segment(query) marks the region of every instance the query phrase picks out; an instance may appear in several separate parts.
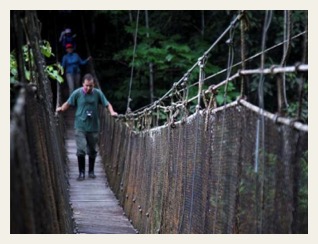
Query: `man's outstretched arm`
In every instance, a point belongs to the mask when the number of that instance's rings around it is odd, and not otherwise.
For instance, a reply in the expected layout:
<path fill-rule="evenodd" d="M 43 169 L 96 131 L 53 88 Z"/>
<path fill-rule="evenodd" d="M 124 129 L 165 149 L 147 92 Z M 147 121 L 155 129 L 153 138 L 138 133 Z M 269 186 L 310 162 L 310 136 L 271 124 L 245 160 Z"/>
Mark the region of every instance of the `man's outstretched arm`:
<path fill-rule="evenodd" d="M 70 106 L 70 104 L 66 102 L 62 105 L 63 106 L 57 107 L 56 112 L 58 112 L 62 111 L 62 112 L 67 110 Z"/>
<path fill-rule="evenodd" d="M 119 113 L 115 112 L 111 104 L 109 102 L 107 107 L 109 111 L 112 116 L 117 116 L 118 114 Z"/>

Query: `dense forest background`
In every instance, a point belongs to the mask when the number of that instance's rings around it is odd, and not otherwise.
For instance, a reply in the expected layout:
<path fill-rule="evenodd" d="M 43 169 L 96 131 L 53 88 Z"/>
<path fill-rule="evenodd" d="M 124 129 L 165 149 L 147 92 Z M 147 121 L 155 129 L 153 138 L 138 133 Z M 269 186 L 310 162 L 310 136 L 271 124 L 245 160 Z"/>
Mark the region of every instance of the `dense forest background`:
<path fill-rule="evenodd" d="M 61 32 L 66 28 L 71 28 L 76 37 L 77 46 L 76 51 L 83 59 L 90 55 L 100 84 L 102 89 L 115 108 L 120 113 L 126 113 L 126 108 L 130 83 L 131 81 L 131 109 L 135 110 L 146 105 L 159 98 L 177 82 L 222 33 L 240 11 L 185 11 L 181 10 L 159 11 L 124 11 L 102 10 L 96 11 L 44 10 L 37 12 L 41 25 L 41 31 L 42 39 L 49 42 L 55 56 L 47 59 L 47 64 L 60 62 L 65 52 L 58 40 Z M 244 27 L 246 50 L 246 58 L 261 52 L 262 35 L 266 11 L 246 11 L 244 18 Z M 226 41 L 228 37 L 225 38 L 214 48 L 209 57 L 209 61 L 205 69 L 206 74 L 213 74 L 228 67 L 228 45 Z M 284 41 L 284 11 L 273 11 L 266 39 L 266 47 L 271 47 Z M 300 91 L 300 82 L 295 74 L 288 74 L 288 81 L 285 88 L 288 104 L 284 112 L 287 116 L 295 117 L 299 103 Z M 290 50 L 285 65 L 293 65 L 297 62 L 307 63 L 307 43 L 304 44 L 304 34 L 292 40 Z M 277 112 L 277 89 L 276 82 L 265 80 L 264 86 L 265 98 L 265 109 L 273 112 Z M 291 11 L 291 37 L 307 30 L 307 11 Z M 232 43 L 234 52 L 233 63 L 241 62 L 241 44 L 240 27 L 238 23 L 232 31 Z M 250 102 L 257 104 L 259 76 L 253 76 L 246 83 L 246 89 L 245 94 Z M 281 45 L 266 53 L 265 66 L 270 67 L 274 64 L 280 64 L 283 57 L 283 47 Z M 303 121 L 307 122 L 308 114 L 307 110 L 308 102 L 307 94 L 308 90 L 308 82 L 306 76 L 301 88 L 303 93 L 301 97 L 303 107 L 301 117 Z M 233 82 L 228 93 L 229 98 L 235 100 L 240 91 L 239 82 Z M 260 56 L 246 63 L 246 68 L 258 68 L 260 64 Z M 207 80 L 206 86 L 222 81 L 226 77 L 225 73 L 215 79 Z M 195 83 L 198 79 L 198 70 L 193 73 L 189 83 Z M 137 29 L 135 57 L 133 61 L 134 45 L 134 34 Z M 15 47 L 14 38 L 11 38 L 11 52 Z M 83 73 L 87 72 L 87 66 L 82 69 Z M 231 70 L 235 73 L 241 66 Z M 195 94 L 197 89 L 189 92 Z M 67 86 L 65 81 L 61 87 Z"/>

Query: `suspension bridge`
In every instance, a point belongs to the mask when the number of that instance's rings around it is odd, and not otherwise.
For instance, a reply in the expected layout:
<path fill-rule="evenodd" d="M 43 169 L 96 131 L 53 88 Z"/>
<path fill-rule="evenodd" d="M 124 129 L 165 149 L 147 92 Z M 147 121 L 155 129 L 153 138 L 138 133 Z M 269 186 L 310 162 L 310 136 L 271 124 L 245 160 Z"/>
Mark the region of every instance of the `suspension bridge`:
<path fill-rule="evenodd" d="M 308 149 L 308 126 L 300 121 L 291 119 L 266 111 L 264 107 L 262 84 L 259 89 L 259 106 L 251 104 L 244 97 L 245 77 L 258 74 L 263 85 L 265 76 L 282 83 L 290 72 L 295 74 L 302 84 L 308 72 L 308 66 L 304 60 L 289 67 L 284 62 L 268 68 L 264 66 L 264 55 L 273 48 L 284 46 L 286 53 L 293 38 L 306 37 L 307 30 L 287 38 L 275 47 L 267 48 L 263 44 L 260 53 L 233 64 L 233 46 L 228 44 L 228 67 L 217 74 L 205 74 L 205 66 L 212 50 L 226 35 L 231 41 L 233 30 L 242 18 L 242 11 L 230 24 L 214 43 L 167 93 L 156 102 L 132 112 L 128 105 L 126 114 L 113 118 L 105 110 L 101 110 L 101 128 L 98 158 L 96 164 L 96 179 L 87 179 L 82 182 L 76 181 L 77 171 L 74 136 L 72 129 L 74 110 L 63 114 L 54 114 L 55 108 L 52 102 L 53 95 L 48 78 L 43 73 L 44 58 L 40 55 L 38 44 L 41 39 L 38 29 L 31 30 L 30 43 L 36 62 L 39 78 L 34 84 L 22 86 L 11 116 L 10 159 L 11 203 L 11 233 L 119 233 L 123 234 L 142 233 L 207 233 L 211 234 L 226 233 L 306 233 L 308 217 L 306 202 L 307 196 L 303 188 L 306 183 L 306 156 Z M 235 101 L 216 106 L 215 96 L 220 88 L 224 88 L 224 98 L 229 81 L 241 81 L 241 94 Z M 261 57 L 260 67 L 255 69 L 236 69 L 255 57 Z M 206 88 L 203 84 L 225 72 L 226 78 Z M 188 79 L 196 68 L 199 72 L 198 82 L 190 84 Z M 189 88 L 197 86 L 197 95 L 189 98 Z M 63 99 L 58 86 L 56 102 L 58 107 Z M 36 21 L 30 13 L 28 21 Z M 267 34 L 264 27 L 263 41 Z M 166 115 L 164 120 L 160 117 L 162 113 Z"/>

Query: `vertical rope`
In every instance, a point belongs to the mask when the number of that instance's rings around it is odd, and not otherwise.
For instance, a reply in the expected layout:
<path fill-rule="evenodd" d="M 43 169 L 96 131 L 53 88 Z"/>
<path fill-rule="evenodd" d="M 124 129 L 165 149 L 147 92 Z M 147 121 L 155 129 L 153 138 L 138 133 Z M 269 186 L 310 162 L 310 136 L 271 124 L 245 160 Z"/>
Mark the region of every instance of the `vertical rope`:
<path fill-rule="evenodd" d="M 301 74 L 300 79 L 299 88 L 299 92 L 298 105 L 297 118 L 298 120 L 301 119 L 302 107 L 302 103 L 303 95 L 304 91 L 303 90 L 304 76 L 305 75 Z M 305 33 L 303 43 L 303 50 L 302 59 L 302 63 L 306 63 L 307 57 L 308 36 L 308 28 L 307 19 L 306 17 L 305 24 Z M 307 15 L 306 16 L 307 18 Z"/>
<path fill-rule="evenodd" d="M 199 116 L 199 112 L 197 115 L 195 129 L 196 138 L 195 141 L 195 146 L 193 158 L 193 165 L 192 178 L 191 195 L 190 209 L 189 224 L 189 233 L 191 233 L 192 229 L 192 214 L 193 210 L 194 192 L 195 179 L 196 169 L 196 163 L 197 157 L 198 145 L 199 123 L 200 118 Z"/>
<path fill-rule="evenodd" d="M 226 95 L 228 82 L 226 82 L 224 90 L 224 106 L 225 106 L 222 112 L 222 122 L 220 150 L 219 154 L 218 165 L 217 179 L 216 190 L 216 195 L 215 197 L 216 205 L 214 213 L 213 223 L 212 227 L 213 231 L 212 233 L 215 233 L 216 223 L 218 211 L 218 204 L 221 180 L 221 165 L 223 150 L 224 131 L 225 121 L 225 115 L 226 99 Z M 230 38 L 226 41 L 229 46 L 228 56 L 227 71 L 227 78 L 226 80 L 228 81 L 230 76 L 233 64 L 234 57 L 233 40 L 233 28 L 231 28 L 230 33 Z"/>
<path fill-rule="evenodd" d="M 261 72 L 258 90 L 258 98 L 259 102 L 260 112 L 257 123 L 257 141 L 259 136 L 259 133 L 261 133 L 262 161 L 263 165 L 265 162 L 265 124 L 264 117 L 263 112 L 264 114 L 264 77 L 263 72 Z M 259 193 L 261 200 L 261 204 L 263 204 L 263 184 L 264 179 L 263 175 L 259 176 L 259 174 L 256 174 L 256 195 L 255 193 L 256 201 L 256 219 L 259 216 L 259 221 L 257 221 L 257 234 L 262 232 L 263 213 L 259 205 L 257 197 Z M 266 11 L 265 16 L 262 38 L 262 42 L 261 69 L 262 70 L 264 69 L 265 59 L 265 52 L 267 32 L 269 28 L 271 22 L 272 16 L 272 11 Z M 259 154 L 260 152 L 258 142 L 256 143 L 255 162 L 255 169 L 259 169 Z M 261 177 L 260 193 L 258 190 L 258 184 L 259 177 Z M 259 215 L 260 211 L 260 217 Z"/>
<path fill-rule="evenodd" d="M 206 59 L 206 57 L 204 56 L 198 59 L 199 72 L 199 76 L 198 93 L 196 112 L 197 110 L 197 113 L 200 108 L 201 98 L 202 94 L 202 90 L 204 78 L 205 75 L 204 70 Z"/>
<path fill-rule="evenodd" d="M 286 41 L 283 46 L 284 52 L 281 62 L 281 66 L 285 67 L 286 65 L 286 61 L 289 55 L 290 51 L 291 32 L 291 11 L 289 10 L 285 10 L 284 13 L 284 41 Z M 284 72 L 282 75 L 283 79 L 282 83 L 283 87 L 283 89 L 282 93 L 284 102 L 286 107 L 288 107 L 289 106 L 287 101 L 286 90 L 286 77 Z"/>
<path fill-rule="evenodd" d="M 289 55 L 290 49 L 291 34 L 290 36 L 291 28 L 291 11 L 289 10 L 285 10 L 284 13 L 284 35 L 283 56 L 280 65 L 284 67 L 286 66 L 286 61 Z M 277 80 L 278 84 L 277 90 L 278 94 L 278 109 L 279 113 L 283 113 L 283 105 L 284 103 L 286 108 L 288 105 L 286 94 L 286 76 L 284 72 Z"/>
<path fill-rule="evenodd" d="M 131 69 L 131 73 L 129 87 L 127 103 L 127 106 L 126 113 L 129 113 L 131 111 L 130 106 L 130 102 L 132 101 L 131 96 L 131 92 L 132 82 L 134 70 L 134 63 L 136 50 L 137 42 L 138 25 L 139 21 L 139 9 L 137 12 L 136 23 L 136 25 L 134 37 L 134 43 L 133 56 Z"/>
<path fill-rule="evenodd" d="M 241 64 L 242 70 L 245 70 L 246 66 L 245 60 L 246 58 L 245 40 L 246 19 L 245 14 L 245 13 L 244 11 L 242 17 L 240 21 L 241 43 L 241 58 L 242 66 Z M 241 86 L 240 97 L 242 97 L 244 96 L 245 82 L 245 76 L 241 76 Z"/>

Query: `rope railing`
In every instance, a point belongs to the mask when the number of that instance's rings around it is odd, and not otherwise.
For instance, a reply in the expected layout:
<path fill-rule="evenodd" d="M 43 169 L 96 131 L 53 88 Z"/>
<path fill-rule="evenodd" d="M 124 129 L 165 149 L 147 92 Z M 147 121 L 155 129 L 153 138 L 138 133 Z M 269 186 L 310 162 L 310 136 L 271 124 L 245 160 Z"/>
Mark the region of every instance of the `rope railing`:
<path fill-rule="evenodd" d="M 218 89 L 226 84 L 227 82 L 232 81 L 243 76 L 251 75 L 254 74 L 258 74 L 273 75 L 281 73 L 287 73 L 308 72 L 308 64 L 297 64 L 293 66 L 287 66 L 283 67 L 277 66 L 272 66 L 271 68 L 261 69 L 254 69 L 240 70 L 233 75 L 215 85 L 211 85 L 208 89 L 187 100 L 183 102 L 179 101 L 170 105 L 164 106 L 157 103 L 153 106 L 144 108 L 144 110 L 137 112 L 132 112 L 128 115 L 118 115 L 118 119 L 137 119 L 144 114 L 157 108 L 162 109 L 168 112 L 171 107 L 181 108 L 180 107 L 184 106 L 184 103 L 189 103 L 197 99 L 205 94 L 212 93 Z M 177 89 L 175 85 L 172 90 Z"/>
<path fill-rule="evenodd" d="M 226 68 L 216 73 L 204 78 L 204 82 L 209 80 L 222 74 L 228 71 L 228 69 Z M 288 41 L 284 41 L 282 42 L 277 44 L 269 48 L 264 51 L 265 53 L 270 51 L 286 43 Z M 258 53 L 246 59 L 245 58 L 245 62 L 250 61 L 258 57 L 263 53 L 261 52 Z M 291 38 L 292 40 L 306 34 L 307 32 L 307 30 L 296 35 Z M 195 82 L 187 87 L 188 89 L 197 85 L 198 85 L 199 82 Z M 240 61 L 233 65 L 232 68 L 236 67 L 242 64 L 242 61 Z M 293 72 L 295 71 L 291 71 L 289 72 Z"/>
<path fill-rule="evenodd" d="M 205 82 L 207 80 L 209 80 L 227 71 L 227 69 L 224 69 L 216 73 L 205 78 Z M 282 42 L 277 44 L 271 47 L 266 49 L 264 52 L 266 53 L 282 45 L 288 41 L 284 41 Z M 245 59 L 245 62 L 250 61 L 258 57 L 263 53 L 261 52 L 258 53 L 250 57 Z M 292 38 L 292 40 L 297 38 L 301 36 L 306 34 L 307 32 L 307 30 L 296 35 Z M 232 66 L 233 68 L 238 66 L 242 64 L 242 61 L 240 61 Z M 195 85 L 196 83 L 192 84 Z"/>
<path fill-rule="evenodd" d="M 176 86 L 182 84 L 182 82 L 186 82 L 192 71 L 198 66 L 199 60 L 206 56 L 207 50 L 204 55 L 201 56 L 198 60 L 178 81 L 174 83 L 173 87 L 164 94 L 163 96 L 153 103 L 140 108 L 135 110 L 135 111 L 130 112 L 127 116 L 129 117 L 133 116 L 133 117 L 137 114 L 141 114 L 147 110 L 151 110 L 156 109 L 156 106 L 169 97 L 169 96 L 174 90 Z M 204 78 L 203 81 L 204 82 L 220 75 L 227 71 L 227 69 L 223 69 L 223 70 L 211 75 Z M 268 52 L 280 46 L 285 44 L 288 40 L 285 40 L 271 47 L 264 50 L 264 53 Z M 246 62 L 250 61 L 260 56 L 263 52 L 260 52 L 256 54 L 245 59 L 245 63 Z M 297 34 L 293 36 L 290 40 L 293 40 L 300 37 L 301 36 L 305 35 L 308 31 L 304 31 L 302 32 Z M 242 60 L 233 65 L 232 68 L 236 67 L 242 64 Z M 187 86 L 187 88 L 190 88 L 194 86 L 198 85 L 199 82 L 197 82 Z M 209 49 L 209 53 L 211 51 L 211 47 L 214 47 L 216 43 L 220 41 L 220 37 Z M 123 118 L 126 116 L 120 115 L 119 118 Z M 230 25 L 227 30 L 228 33 L 228 29 L 233 25 Z M 290 71 L 288 72 L 292 72 L 294 71 Z M 222 37 L 224 33 L 223 32 Z"/>
<path fill-rule="evenodd" d="M 228 69 L 226 68 L 224 69 L 204 78 L 204 82 L 216 77 L 228 71 Z M 269 48 L 268 48 L 264 51 L 266 53 L 273 50 L 278 47 L 285 44 L 288 40 L 285 40 Z M 245 63 L 249 61 L 253 60 L 261 55 L 263 52 L 260 52 L 250 57 L 245 59 Z M 307 31 L 304 31 L 300 33 L 295 35 L 291 38 L 291 40 L 295 39 L 307 34 Z M 234 68 L 240 65 L 244 62 L 240 61 L 233 65 L 232 68 Z M 188 86 L 188 88 L 194 87 L 194 86 L 198 85 L 199 82 L 196 82 Z"/>

